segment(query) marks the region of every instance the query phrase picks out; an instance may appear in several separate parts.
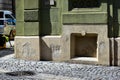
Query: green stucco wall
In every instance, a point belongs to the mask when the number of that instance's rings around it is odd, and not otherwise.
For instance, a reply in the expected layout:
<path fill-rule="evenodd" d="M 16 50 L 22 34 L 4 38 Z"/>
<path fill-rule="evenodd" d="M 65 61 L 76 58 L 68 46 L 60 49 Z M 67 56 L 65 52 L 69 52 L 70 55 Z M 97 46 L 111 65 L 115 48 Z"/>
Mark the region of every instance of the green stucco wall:
<path fill-rule="evenodd" d="M 63 9 L 62 10 L 63 14 L 63 18 L 61 19 L 63 19 L 63 23 L 94 23 L 92 24 L 99 23 L 107 23 L 107 1 L 105 0 L 101 0 L 101 2 L 99 3 L 101 3 L 100 7 L 94 8 L 79 8 L 75 10 L 71 11 L 69 11 L 69 5 L 68 1 L 70 0 L 61 0 L 62 2 Z"/>
<path fill-rule="evenodd" d="M 16 20 L 17 20 L 16 24 L 16 28 L 17 32 L 16 35 L 24 35 L 24 0 L 16 0 Z"/>
<path fill-rule="evenodd" d="M 41 23 L 42 21 L 41 26 L 41 34 L 44 35 L 57 35 L 61 34 L 61 29 L 62 25 L 61 20 L 61 0 L 56 0 L 54 1 L 54 5 L 48 5 L 50 4 L 46 5 L 45 4 L 45 0 L 41 0 L 41 6 L 40 10 L 41 16 Z"/>
<path fill-rule="evenodd" d="M 109 36 L 113 36 L 115 37 L 120 36 L 120 30 L 119 26 L 120 20 L 120 5 L 119 7 L 120 1 L 118 0 L 113 1 L 111 0 L 100 0 L 101 2 L 101 3 L 100 7 L 94 8 L 82 8 L 77 10 L 71 11 L 68 10 L 68 5 L 69 7 L 68 1 L 70 0 L 55 0 L 55 4 L 54 5 L 50 5 L 45 3 L 45 0 L 16 0 L 16 16 L 17 22 L 16 27 L 17 31 L 17 35 L 20 36 L 25 35 L 23 36 L 28 36 L 33 35 L 31 36 L 42 35 L 61 35 L 62 31 L 62 25 L 65 24 L 108 24 L 108 29 L 109 33 L 108 34 Z"/>
<path fill-rule="evenodd" d="M 53 5 L 48 5 L 50 4 L 46 5 L 45 2 L 45 0 L 16 0 L 16 10 L 17 26 L 16 24 L 17 28 L 16 27 L 17 31 L 17 35 L 19 36 L 21 35 L 28 36 L 33 35 L 31 36 L 40 35 L 57 35 L 61 34 L 61 25 L 62 27 L 61 18 L 61 4 L 60 0 L 55 0 L 55 4 Z"/>

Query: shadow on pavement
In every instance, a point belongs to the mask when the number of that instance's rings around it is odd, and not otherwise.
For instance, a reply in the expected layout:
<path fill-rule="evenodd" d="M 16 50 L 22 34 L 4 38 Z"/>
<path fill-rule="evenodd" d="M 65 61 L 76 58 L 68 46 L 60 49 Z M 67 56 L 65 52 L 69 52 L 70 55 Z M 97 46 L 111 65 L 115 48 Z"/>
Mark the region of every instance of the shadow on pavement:
<path fill-rule="evenodd" d="M 14 54 L 14 48 L 8 48 L 4 49 L 0 49 L 0 58 L 11 54 Z"/>

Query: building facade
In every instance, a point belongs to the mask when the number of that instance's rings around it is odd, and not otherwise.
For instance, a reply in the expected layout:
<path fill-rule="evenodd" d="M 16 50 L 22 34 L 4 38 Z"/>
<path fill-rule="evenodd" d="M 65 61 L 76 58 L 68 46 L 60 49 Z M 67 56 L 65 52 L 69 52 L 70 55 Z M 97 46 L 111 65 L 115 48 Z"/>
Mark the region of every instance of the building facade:
<path fill-rule="evenodd" d="M 9 10 L 13 12 L 15 15 L 15 0 L 0 0 L 0 10 Z"/>
<path fill-rule="evenodd" d="M 73 61 L 81 63 L 99 64 L 108 65 L 120 65 L 120 57 L 119 53 L 120 51 L 119 47 L 120 43 L 119 22 L 119 17 L 120 12 L 119 11 L 120 7 L 119 5 L 120 1 L 118 0 L 113 1 L 111 0 L 58 0 L 16 0 L 16 16 L 17 22 L 16 27 L 17 31 L 17 35 L 15 38 L 15 50 L 16 58 L 18 58 L 30 60 L 42 60 L 63 61 Z"/>
<path fill-rule="evenodd" d="M 12 0 L 0 0 L 0 10 L 12 10 Z"/>

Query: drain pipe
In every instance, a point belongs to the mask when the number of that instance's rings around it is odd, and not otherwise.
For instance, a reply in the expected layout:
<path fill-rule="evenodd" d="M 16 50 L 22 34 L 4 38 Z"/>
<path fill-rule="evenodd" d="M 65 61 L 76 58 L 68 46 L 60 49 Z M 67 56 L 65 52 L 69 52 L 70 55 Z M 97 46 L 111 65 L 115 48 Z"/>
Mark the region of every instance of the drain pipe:
<path fill-rule="evenodd" d="M 117 40 L 119 31 L 119 27 L 118 14 L 118 5 L 117 5 L 119 0 L 112 0 L 113 6 L 113 20 L 112 24 L 113 28 L 113 40 L 114 44 L 113 42 L 114 48 L 113 46 L 114 51 L 113 56 L 114 62 L 113 66 L 118 66 L 118 45 Z"/>
<path fill-rule="evenodd" d="M 118 51 L 117 53 L 118 49 L 118 44 L 115 39 L 116 38 L 110 38 L 110 66 L 118 66 Z"/>
<path fill-rule="evenodd" d="M 109 31 L 110 33 L 108 34 L 113 34 L 109 36 L 112 38 L 109 38 L 110 43 L 109 41 L 110 47 L 110 65 L 113 66 L 117 66 L 118 64 L 118 54 L 117 49 L 118 45 L 116 41 L 116 37 L 117 37 L 116 31 L 117 31 L 118 34 L 118 31 L 117 30 L 120 30 L 118 29 L 116 29 L 116 25 L 118 21 L 118 16 L 116 15 L 118 15 L 117 11 L 116 7 L 117 9 L 116 5 L 116 1 L 118 0 L 107 0 L 108 2 L 108 21 Z"/>
<path fill-rule="evenodd" d="M 109 43 L 109 49 L 110 47 L 109 52 L 110 50 L 109 56 L 110 62 L 110 66 L 113 66 L 114 64 L 114 36 L 112 35 L 114 35 L 113 31 L 114 33 L 113 26 L 113 5 L 110 3 L 114 2 L 112 0 L 108 0 L 108 4 L 107 8 L 108 10 L 107 9 L 108 13 L 108 29 Z"/>

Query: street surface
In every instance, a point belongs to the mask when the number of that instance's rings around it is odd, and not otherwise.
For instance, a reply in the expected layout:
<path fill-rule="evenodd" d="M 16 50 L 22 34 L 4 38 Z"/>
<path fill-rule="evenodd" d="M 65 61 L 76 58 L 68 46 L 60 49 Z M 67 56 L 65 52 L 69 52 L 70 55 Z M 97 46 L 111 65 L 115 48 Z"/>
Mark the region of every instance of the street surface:
<path fill-rule="evenodd" d="M 14 57 L 14 50 L 13 48 L 10 48 L 6 49 L 0 50 L 0 80 L 120 80 L 120 67 L 108 66 L 101 66 L 93 65 L 77 64 L 73 63 L 75 64 L 64 62 L 60 62 L 44 61 L 31 61 L 16 59 Z"/>

